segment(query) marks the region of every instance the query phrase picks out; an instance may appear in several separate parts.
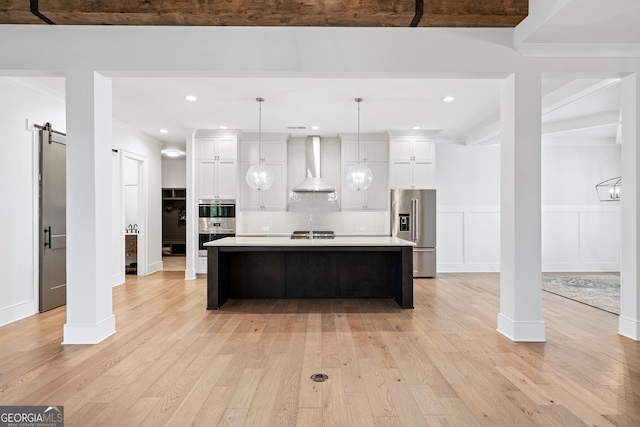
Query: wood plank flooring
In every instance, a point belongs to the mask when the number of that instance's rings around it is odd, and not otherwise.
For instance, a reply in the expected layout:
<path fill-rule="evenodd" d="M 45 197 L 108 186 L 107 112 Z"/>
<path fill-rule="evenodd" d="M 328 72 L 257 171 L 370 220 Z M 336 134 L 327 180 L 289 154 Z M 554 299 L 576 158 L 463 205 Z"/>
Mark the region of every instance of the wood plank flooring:
<path fill-rule="evenodd" d="M 547 343 L 514 343 L 495 331 L 499 302 L 499 274 L 441 274 L 438 278 L 415 280 L 415 310 L 403 310 L 390 300 L 232 300 L 219 311 L 206 311 L 206 280 L 183 281 L 184 272 L 159 272 L 146 277 L 127 276 L 127 283 L 112 290 L 118 333 L 97 345 L 62 346 L 62 327 L 65 321 L 65 307 L 0 327 L 0 405 L 64 405 L 66 426 L 525 426 L 640 426 L 640 344 L 617 335 L 617 316 L 543 291 Z M 329 375 L 327 382 L 313 382 L 309 377 L 317 372 Z"/>

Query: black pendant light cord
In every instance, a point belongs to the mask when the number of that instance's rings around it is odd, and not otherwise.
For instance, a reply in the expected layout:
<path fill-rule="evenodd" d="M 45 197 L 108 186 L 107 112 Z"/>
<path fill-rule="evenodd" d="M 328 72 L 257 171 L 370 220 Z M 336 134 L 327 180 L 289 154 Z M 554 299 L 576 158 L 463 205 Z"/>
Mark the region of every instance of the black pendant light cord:
<path fill-rule="evenodd" d="M 423 0 L 416 0 L 415 14 L 413 19 L 411 23 L 410 22 L 410 27 L 417 27 L 423 15 Z"/>
<path fill-rule="evenodd" d="M 45 16 L 38 10 L 39 8 L 38 0 L 30 0 L 30 9 L 31 13 L 46 23 L 50 25 L 56 25 L 55 23 Z"/>

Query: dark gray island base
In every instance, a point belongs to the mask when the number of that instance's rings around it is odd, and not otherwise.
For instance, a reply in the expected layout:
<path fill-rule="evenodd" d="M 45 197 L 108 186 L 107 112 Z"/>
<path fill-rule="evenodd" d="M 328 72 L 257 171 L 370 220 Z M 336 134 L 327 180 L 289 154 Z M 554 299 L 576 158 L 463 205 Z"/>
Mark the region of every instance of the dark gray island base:
<path fill-rule="evenodd" d="M 413 308 L 412 243 L 393 238 L 368 238 L 367 245 L 355 244 L 367 238 L 344 238 L 339 242 L 324 243 L 317 240 L 301 244 L 278 238 L 227 238 L 216 241 L 215 245 L 208 245 L 207 300 L 207 309 L 219 309 L 230 298 L 246 299 L 359 298 L 392 298 L 403 308 Z M 391 239 L 392 244 L 386 243 Z"/>

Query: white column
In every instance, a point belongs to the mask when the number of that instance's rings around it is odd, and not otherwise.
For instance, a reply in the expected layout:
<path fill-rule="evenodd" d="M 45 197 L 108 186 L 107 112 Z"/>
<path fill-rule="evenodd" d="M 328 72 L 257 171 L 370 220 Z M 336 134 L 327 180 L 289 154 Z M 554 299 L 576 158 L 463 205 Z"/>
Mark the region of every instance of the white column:
<path fill-rule="evenodd" d="M 640 73 L 633 73 L 623 78 L 621 83 L 622 157 L 621 225 L 621 267 L 620 280 L 621 284 L 620 303 L 619 334 L 637 341 L 640 340 L 640 300 L 638 267 L 640 260 L 640 219 L 637 214 L 640 213 L 638 193 L 640 189 L 640 175 L 636 172 L 640 163 L 640 152 L 637 148 L 638 138 L 640 134 L 640 125 L 638 104 L 640 99 Z"/>
<path fill-rule="evenodd" d="M 67 159 L 67 322 L 64 326 L 64 344 L 95 344 L 115 333 L 115 319 L 112 308 L 112 288 L 110 283 L 112 210 L 111 179 L 112 105 L 111 80 L 90 70 L 73 70 L 66 73 Z"/>
<path fill-rule="evenodd" d="M 541 73 L 522 69 L 504 80 L 501 90 L 501 215 L 500 300 L 497 331 L 514 341 L 533 342 L 545 341 L 545 326 L 542 320 L 541 253 Z"/>

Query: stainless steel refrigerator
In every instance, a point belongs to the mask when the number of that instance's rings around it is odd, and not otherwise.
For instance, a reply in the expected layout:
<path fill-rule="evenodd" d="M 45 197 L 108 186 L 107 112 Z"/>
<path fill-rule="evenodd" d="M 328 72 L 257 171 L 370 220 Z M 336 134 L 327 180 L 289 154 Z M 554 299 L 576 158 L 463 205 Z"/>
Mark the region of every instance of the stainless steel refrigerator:
<path fill-rule="evenodd" d="M 392 189 L 391 194 L 391 208 L 390 215 L 392 236 L 415 242 L 417 246 L 413 247 L 413 277 L 435 277 L 436 273 L 436 190 L 412 190 Z"/>

